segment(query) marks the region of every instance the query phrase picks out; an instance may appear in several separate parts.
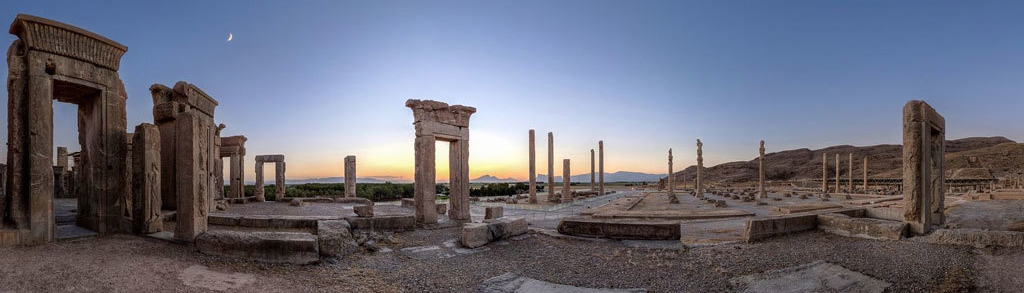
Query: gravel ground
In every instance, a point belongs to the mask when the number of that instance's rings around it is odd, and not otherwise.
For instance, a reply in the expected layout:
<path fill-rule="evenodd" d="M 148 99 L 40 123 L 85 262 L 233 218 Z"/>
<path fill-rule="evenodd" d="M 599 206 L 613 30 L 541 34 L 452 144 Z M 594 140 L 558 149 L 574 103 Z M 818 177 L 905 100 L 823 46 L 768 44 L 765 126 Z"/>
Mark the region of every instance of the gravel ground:
<path fill-rule="evenodd" d="M 413 258 L 402 252 L 401 248 L 430 245 L 439 245 L 456 238 L 457 229 L 415 231 L 395 234 L 400 244 L 390 246 L 394 252 L 356 255 L 341 259 L 327 259 L 317 266 L 270 265 L 203 255 L 186 247 L 135 236 L 119 235 L 30 247 L 0 247 L 0 291 L 31 292 L 208 292 L 204 289 L 187 286 L 180 278 L 186 269 L 199 265 L 226 274 L 249 274 L 256 280 L 235 290 L 246 292 L 308 292 L 327 291 L 350 292 L 470 292 L 482 281 L 508 272 L 554 283 L 588 287 L 646 288 L 654 292 L 724 292 L 737 290 L 729 285 L 729 278 L 823 260 L 892 283 L 891 292 L 1012 292 L 1020 289 L 1024 249 L 985 249 L 929 244 L 916 241 L 885 242 L 842 237 L 818 232 L 809 232 L 775 238 L 762 243 L 723 245 L 686 250 L 641 248 L 617 241 L 589 241 L 556 238 L 538 234 L 505 244 L 492 244 L 475 253 L 461 253 L 451 257 Z"/>

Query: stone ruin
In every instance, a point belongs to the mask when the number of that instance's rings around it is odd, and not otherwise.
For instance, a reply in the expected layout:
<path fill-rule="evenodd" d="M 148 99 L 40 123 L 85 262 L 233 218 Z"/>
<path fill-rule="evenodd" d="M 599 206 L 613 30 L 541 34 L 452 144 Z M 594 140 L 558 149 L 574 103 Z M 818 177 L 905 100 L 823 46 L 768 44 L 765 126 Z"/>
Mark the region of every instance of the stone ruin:
<path fill-rule="evenodd" d="M 254 194 L 257 201 L 265 201 L 264 180 L 263 167 L 264 163 L 275 163 L 275 197 L 277 201 L 285 201 L 286 184 L 285 170 L 286 168 L 284 155 L 276 154 L 278 155 L 261 155 L 255 157 L 255 168 L 256 178 Z"/>
<path fill-rule="evenodd" d="M 945 176 L 944 162 L 945 146 L 945 120 L 932 107 L 923 101 L 911 100 L 903 107 L 903 190 L 904 206 L 903 217 L 904 221 L 909 223 L 911 231 L 918 234 L 929 233 L 934 225 L 940 225 L 944 222 Z"/>
<path fill-rule="evenodd" d="M 244 157 L 246 153 L 245 143 L 248 139 L 244 136 L 238 135 L 234 136 L 220 138 L 221 144 L 218 158 L 229 157 L 229 181 L 230 186 L 224 198 L 239 199 L 244 198 Z M 223 168 L 221 172 L 217 173 L 220 188 L 223 189 L 224 184 L 223 173 Z M 261 198 L 254 198 L 257 200 L 266 200 Z"/>
<path fill-rule="evenodd" d="M 356 184 L 357 179 L 356 170 L 356 157 L 351 155 L 344 157 L 344 197 L 349 198 L 356 198 Z"/>
<path fill-rule="evenodd" d="M 449 160 L 450 166 L 450 205 L 449 218 L 456 221 L 470 221 L 469 204 L 469 134 L 468 125 L 470 116 L 476 112 L 476 108 L 459 105 L 450 105 L 438 101 L 410 99 L 404 104 L 413 111 L 415 131 L 415 181 L 414 186 L 415 218 L 418 223 L 437 223 L 435 179 L 435 140 L 441 140 L 450 142 Z"/>
<path fill-rule="evenodd" d="M 79 140 L 82 147 L 81 158 L 75 167 L 81 169 L 77 223 L 81 227 L 105 234 L 126 230 L 128 223 L 121 213 L 129 196 L 125 164 L 116 162 L 126 162 L 126 92 L 118 74 L 120 58 L 128 50 L 125 46 L 86 30 L 55 21 L 19 13 L 8 31 L 19 38 L 8 48 L 8 141 L 7 180 L 4 195 L 0 200 L 0 244 L 33 244 L 49 242 L 55 240 L 53 157 L 53 100 L 78 105 Z"/>

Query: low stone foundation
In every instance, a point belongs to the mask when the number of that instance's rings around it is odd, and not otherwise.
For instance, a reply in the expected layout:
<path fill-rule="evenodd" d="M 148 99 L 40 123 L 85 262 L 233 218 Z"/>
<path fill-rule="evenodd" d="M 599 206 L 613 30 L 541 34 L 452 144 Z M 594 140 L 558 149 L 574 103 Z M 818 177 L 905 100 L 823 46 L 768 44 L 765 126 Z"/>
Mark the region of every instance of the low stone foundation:
<path fill-rule="evenodd" d="M 468 248 L 474 248 L 482 246 L 493 241 L 508 238 L 526 233 L 528 229 L 528 225 L 524 218 L 499 218 L 493 220 L 488 223 L 468 223 L 463 226 L 461 234 L 461 243 Z"/>
<path fill-rule="evenodd" d="M 283 263 L 304 264 L 315 263 L 319 261 L 318 240 L 316 236 L 309 233 L 287 232 L 249 232 L 218 230 L 212 230 L 200 235 L 196 240 L 196 248 L 201 252 L 214 255 L 241 258 L 274 263 Z"/>
<path fill-rule="evenodd" d="M 415 229 L 416 225 L 415 218 L 411 215 L 392 215 L 384 216 L 378 215 L 373 217 L 349 217 L 345 219 L 351 224 L 352 229 L 386 231 L 403 231 Z"/>
<path fill-rule="evenodd" d="M 680 238 L 680 222 L 668 220 L 652 220 L 648 221 L 633 219 L 598 219 L 587 217 L 568 217 L 562 219 L 557 228 L 559 233 L 574 236 L 620 239 L 659 240 L 674 240 Z"/>
<path fill-rule="evenodd" d="M 967 245 L 977 247 L 999 246 L 1000 247 L 1024 247 L 1024 232 L 1004 231 L 996 231 L 968 228 L 959 228 L 955 229 L 940 229 L 923 238 L 926 242 L 942 244 Z"/>
<path fill-rule="evenodd" d="M 835 213 L 831 214 L 822 214 L 817 216 L 817 229 L 834 234 L 847 237 L 853 237 L 877 240 L 899 240 L 903 238 L 907 229 L 907 224 L 903 222 L 869 218 L 855 218 L 842 214 Z"/>

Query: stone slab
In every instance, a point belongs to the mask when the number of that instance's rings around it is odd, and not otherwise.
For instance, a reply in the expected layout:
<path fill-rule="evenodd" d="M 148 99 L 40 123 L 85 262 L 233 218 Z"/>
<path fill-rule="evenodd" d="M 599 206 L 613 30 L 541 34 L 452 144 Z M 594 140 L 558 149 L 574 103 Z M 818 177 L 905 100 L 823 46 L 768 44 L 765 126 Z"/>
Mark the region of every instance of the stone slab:
<path fill-rule="evenodd" d="M 349 217 L 345 219 L 351 224 L 352 229 L 363 230 L 394 231 L 403 231 L 415 229 L 416 225 L 414 216 L 410 215 L 375 215 L 377 216 L 367 218 L 353 217 Z"/>
<path fill-rule="evenodd" d="M 201 252 L 214 255 L 247 259 L 258 261 L 274 263 L 282 263 L 305 264 L 315 263 L 319 261 L 318 238 L 314 235 L 309 233 L 289 232 L 253 232 L 218 230 L 212 230 L 202 234 L 196 239 L 196 248 Z"/>
<path fill-rule="evenodd" d="M 565 293 L 640 293 L 647 292 L 647 289 L 638 288 L 622 289 L 600 288 L 589 288 L 567 285 L 551 283 L 530 278 L 518 276 L 512 273 L 507 273 L 486 280 L 476 287 L 475 292 L 490 293 L 548 293 L 552 292 Z"/>
<path fill-rule="evenodd" d="M 774 236 L 809 230 L 817 228 L 817 215 L 810 215 L 786 216 L 758 219 L 751 219 L 747 221 L 744 233 L 744 239 L 748 242 L 764 239 Z"/>
<path fill-rule="evenodd" d="M 762 273 L 742 276 L 731 279 L 730 282 L 735 290 L 739 292 L 759 293 L 764 292 L 847 292 L 880 293 L 885 291 L 891 284 L 854 271 L 849 270 L 840 266 L 819 260 L 811 263 Z"/>
<path fill-rule="evenodd" d="M 856 218 L 837 213 L 832 213 L 828 214 L 822 214 L 817 216 L 817 229 L 830 233 L 842 236 L 853 237 L 877 240 L 899 240 L 903 238 L 907 230 L 907 224 L 901 221 L 896 221 L 868 218 Z"/>
<path fill-rule="evenodd" d="M 955 229 L 939 229 L 924 238 L 925 241 L 931 243 L 945 244 L 964 245 L 978 247 L 988 247 L 992 246 L 1005 247 L 1024 247 L 1024 232 L 1004 231 L 995 231 L 971 228 L 959 228 Z"/>
<path fill-rule="evenodd" d="M 781 206 L 775 209 L 780 213 L 787 214 L 791 214 L 807 212 L 830 209 L 842 208 L 842 205 L 837 204 L 821 203 L 809 203 L 805 204 L 797 204 L 791 205 Z"/>
<path fill-rule="evenodd" d="M 562 219 L 558 226 L 558 232 L 562 234 L 585 237 L 592 237 L 622 239 L 674 240 L 680 238 L 680 221 L 662 220 L 616 219 L 599 219 L 587 217 L 568 217 Z"/>
<path fill-rule="evenodd" d="M 323 221 L 318 221 L 317 230 L 317 234 L 320 254 L 329 257 L 341 257 L 349 255 L 359 250 L 359 245 L 352 236 L 350 224 L 344 220 L 325 220 Z"/>
<path fill-rule="evenodd" d="M 487 223 L 468 223 L 464 225 L 461 231 L 460 239 L 463 246 L 470 248 L 475 248 L 485 245 L 490 242 L 509 238 L 526 233 L 528 229 L 528 225 L 525 218 L 512 218 L 502 217 Z"/>

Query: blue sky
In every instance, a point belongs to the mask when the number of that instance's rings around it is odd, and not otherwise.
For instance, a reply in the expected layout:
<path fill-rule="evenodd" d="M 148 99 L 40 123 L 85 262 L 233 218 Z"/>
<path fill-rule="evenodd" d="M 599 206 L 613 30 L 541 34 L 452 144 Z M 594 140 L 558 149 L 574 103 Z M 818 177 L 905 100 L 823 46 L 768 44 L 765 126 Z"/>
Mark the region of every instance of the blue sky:
<path fill-rule="evenodd" d="M 341 176 L 344 155 L 359 156 L 359 176 L 412 176 L 412 114 L 403 104 L 406 99 L 430 99 L 478 107 L 471 123 L 471 178 L 485 174 L 526 178 L 527 129 L 537 129 L 539 167 L 545 163 L 546 132 L 555 132 L 557 174 L 561 174 L 561 158 L 572 159 L 574 174 L 589 169 L 589 150 L 605 140 L 608 169 L 664 173 L 667 148 L 674 148 L 677 169 L 695 163 L 695 139 L 703 139 L 706 165 L 756 157 L 758 140 L 766 139 L 768 152 L 802 147 L 817 148 L 838 144 L 865 145 L 900 143 L 901 107 L 909 99 L 924 99 L 946 117 L 949 138 L 1001 135 L 1017 141 L 1024 139 L 1020 118 L 1024 108 L 1024 1 L 583 1 L 6 1 L 0 4 L 0 19 L 12 20 L 20 12 L 61 21 L 101 34 L 129 47 L 119 72 L 128 92 L 128 127 L 152 120 L 149 85 L 185 80 L 197 85 L 220 102 L 215 119 L 228 125 L 224 135 L 246 134 L 249 156 L 281 153 L 288 157 L 288 175 L 293 178 Z M 56 144 L 77 149 L 74 106 L 59 105 L 55 108 Z M 439 152 L 438 177 L 447 177 L 445 152 Z M 7 34 L 0 41 L 11 42 L 16 38 Z"/>

